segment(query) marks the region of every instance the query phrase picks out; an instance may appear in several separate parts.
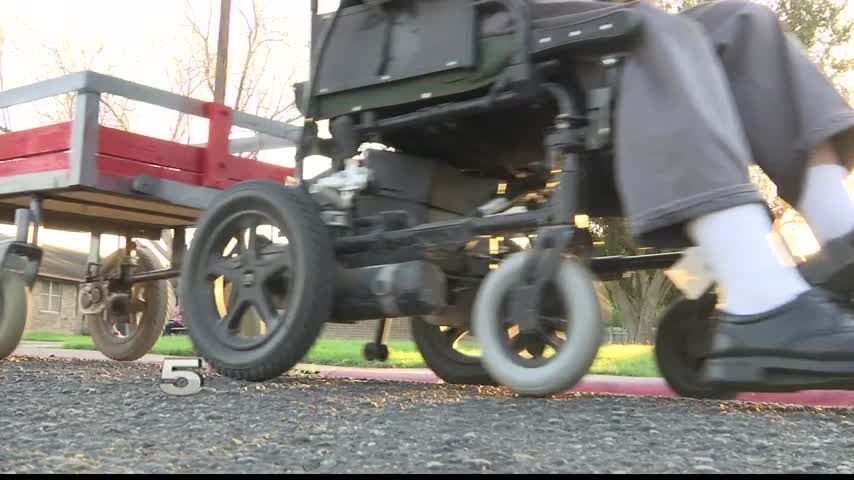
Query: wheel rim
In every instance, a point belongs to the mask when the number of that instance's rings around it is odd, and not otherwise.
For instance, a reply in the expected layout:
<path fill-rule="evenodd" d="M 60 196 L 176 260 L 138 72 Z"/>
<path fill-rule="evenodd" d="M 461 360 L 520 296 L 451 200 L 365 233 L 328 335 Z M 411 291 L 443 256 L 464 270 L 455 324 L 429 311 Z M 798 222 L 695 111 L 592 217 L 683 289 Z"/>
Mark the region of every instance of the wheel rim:
<path fill-rule="evenodd" d="M 465 348 L 464 342 L 466 338 L 471 336 L 471 332 L 468 328 L 451 326 L 441 326 L 436 328 L 439 334 L 437 340 L 443 348 L 449 358 L 456 362 L 466 364 L 479 363 L 479 356 L 469 354 L 470 350 Z"/>
<path fill-rule="evenodd" d="M 288 308 L 294 293 L 292 276 L 294 261 L 289 244 L 289 235 L 286 229 L 265 212 L 252 210 L 238 212 L 231 215 L 201 241 L 199 247 L 203 254 L 200 264 L 194 275 L 193 291 L 203 310 L 203 319 L 218 342 L 236 350 L 251 350 L 267 342 L 279 329 L 286 328 L 289 319 Z"/>
<path fill-rule="evenodd" d="M 487 276 L 478 293 L 473 314 L 473 325 L 482 347 L 482 364 L 495 380 L 524 395 L 541 396 L 554 394 L 563 391 L 576 383 L 589 371 L 601 344 L 604 329 L 599 302 L 593 287 L 593 277 L 581 263 L 568 259 L 563 260 L 554 281 L 563 309 L 566 313 L 566 338 L 552 357 L 537 361 L 520 361 L 518 353 L 507 347 L 507 302 L 510 295 L 525 278 L 525 259 L 534 253 L 525 252 L 514 255 L 505 260 L 499 269 Z"/>
<path fill-rule="evenodd" d="M 95 320 L 97 324 L 94 328 L 99 332 L 101 340 L 115 345 L 126 344 L 134 342 L 144 329 L 145 325 L 151 322 L 151 316 L 158 313 L 151 311 L 149 303 L 149 289 L 157 289 L 157 281 L 136 283 L 124 290 L 116 290 L 114 295 L 109 296 L 105 309 Z M 105 278 L 117 273 L 121 269 L 122 257 L 118 257 L 112 267 L 101 271 L 101 275 Z M 124 252 L 120 255 L 136 255 L 137 261 L 142 262 L 142 254 L 138 249 L 131 253 Z M 152 267 L 143 262 L 139 268 L 147 269 Z"/>
<path fill-rule="evenodd" d="M 560 316 L 546 315 L 539 313 L 533 325 L 527 328 L 514 323 L 509 314 L 509 303 L 511 299 L 506 298 L 502 310 L 503 315 L 502 328 L 505 334 L 502 338 L 502 345 L 507 355 L 513 359 L 514 363 L 526 368 L 536 368 L 546 365 L 561 349 L 566 343 L 571 327 L 571 321 Z M 560 315 L 568 317 L 569 307 L 564 305 L 565 301 L 561 299 L 553 284 L 549 282 L 545 289 L 543 298 L 556 298 L 560 299 L 561 308 Z"/>

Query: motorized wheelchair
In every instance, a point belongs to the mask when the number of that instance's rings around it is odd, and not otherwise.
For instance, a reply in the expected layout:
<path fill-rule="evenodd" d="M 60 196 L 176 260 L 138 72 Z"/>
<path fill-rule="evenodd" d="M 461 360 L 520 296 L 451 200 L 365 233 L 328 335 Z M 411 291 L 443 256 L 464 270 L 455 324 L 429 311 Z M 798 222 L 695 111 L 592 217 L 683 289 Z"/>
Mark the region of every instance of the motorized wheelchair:
<path fill-rule="evenodd" d="M 313 1 L 311 79 L 295 88 L 306 123 L 298 150 L 296 186 L 251 181 L 224 192 L 200 218 L 181 278 L 182 299 L 189 331 L 198 350 L 220 373 L 239 379 L 264 382 L 290 369 L 307 354 L 326 322 L 349 323 L 367 320 L 410 317 L 416 342 L 428 365 L 448 383 L 501 383 L 524 395 L 548 395 L 569 389 L 588 372 L 603 340 L 604 325 L 593 281 L 619 278 L 629 271 L 668 268 L 681 257 L 679 253 L 623 257 L 595 257 L 589 218 L 622 215 L 612 173 L 614 110 L 623 59 L 644 27 L 632 8 L 613 7 L 582 15 L 567 8 L 572 2 L 543 3 L 525 0 L 344 0 L 334 13 L 319 15 Z M 665 328 L 670 348 L 663 358 L 680 369 L 682 392 L 696 396 L 721 395 L 695 383 L 696 368 L 684 369 L 703 348 L 682 349 L 692 338 L 706 339 L 707 328 Z M 306 162 L 318 154 L 331 159 L 331 169 L 312 179 L 302 178 Z M 365 354 L 381 360 L 389 354 L 383 343 L 388 324 L 383 320 Z M 481 347 L 481 359 L 453 349 L 459 338 L 473 330 Z M 678 316 L 703 316 L 700 306 L 685 304 Z M 331 138 L 322 138 L 317 124 L 327 119 Z"/>

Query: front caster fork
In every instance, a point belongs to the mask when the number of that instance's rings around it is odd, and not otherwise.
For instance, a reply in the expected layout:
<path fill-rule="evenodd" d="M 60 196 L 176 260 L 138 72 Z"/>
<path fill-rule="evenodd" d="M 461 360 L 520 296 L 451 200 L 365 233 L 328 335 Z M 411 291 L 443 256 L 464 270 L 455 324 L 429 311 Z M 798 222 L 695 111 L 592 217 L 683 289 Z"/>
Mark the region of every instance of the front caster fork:
<path fill-rule="evenodd" d="M 527 337 L 538 337 L 543 333 L 540 318 L 542 308 L 544 291 L 553 280 L 563 259 L 564 252 L 568 250 L 574 237 L 575 229 L 571 226 L 544 227 L 538 232 L 536 241 L 532 249 L 535 253 L 526 260 L 524 283 L 514 290 L 510 299 L 510 322 L 518 327 L 520 335 Z"/>
<path fill-rule="evenodd" d="M 43 253 L 38 244 L 38 232 L 42 222 L 42 199 L 38 196 L 32 196 L 30 207 L 15 210 L 15 220 L 16 234 L 15 238 L 0 242 L 0 271 L 8 270 L 20 275 L 27 287 L 32 288 L 35 284 L 42 259 Z"/>
<path fill-rule="evenodd" d="M 584 236 L 579 236 L 580 242 L 575 241 L 578 227 L 587 228 L 570 224 L 578 212 L 581 183 L 580 153 L 585 148 L 581 131 L 583 123 L 565 113 L 558 116 L 554 127 L 547 137 L 545 146 L 548 153 L 552 178 L 550 184 L 557 186 L 551 196 L 550 206 L 553 225 L 544 227 L 539 230 L 533 248 L 534 253 L 526 260 L 524 282 L 511 294 L 510 319 L 525 337 L 533 337 L 542 334 L 540 315 L 544 291 L 554 279 L 563 260 L 564 253 L 581 243 L 586 243 Z"/>

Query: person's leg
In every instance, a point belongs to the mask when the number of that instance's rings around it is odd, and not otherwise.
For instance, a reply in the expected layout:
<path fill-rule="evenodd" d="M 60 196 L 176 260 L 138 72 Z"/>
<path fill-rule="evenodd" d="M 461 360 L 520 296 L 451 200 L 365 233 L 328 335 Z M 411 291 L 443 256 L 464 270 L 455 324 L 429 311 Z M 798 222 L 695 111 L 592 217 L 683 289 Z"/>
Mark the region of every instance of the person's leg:
<path fill-rule="evenodd" d="M 704 3 L 684 14 L 701 24 L 714 45 L 726 73 L 754 159 L 777 185 L 781 197 L 799 210 L 812 228 L 824 251 L 805 265 L 803 271 L 811 281 L 843 293 L 854 293 L 854 203 L 845 190 L 843 181 L 854 160 L 854 111 L 823 74 L 792 35 L 786 32 L 775 14 L 763 6 L 745 0 L 724 0 Z"/>
<path fill-rule="evenodd" d="M 804 184 L 804 188 L 797 208 L 806 219 L 820 244 L 821 250 L 801 266 L 802 273 L 814 284 L 821 285 L 843 298 L 850 297 L 854 294 L 854 202 L 845 186 L 845 181 L 850 173 L 838 154 L 839 150 L 830 143 L 824 143 L 815 150 L 811 156 Z"/>
<path fill-rule="evenodd" d="M 748 168 L 756 151 L 745 132 L 729 79 L 723 69 L 716 48 L 702 27 L 688 17 L 671 15 L 647 5 L 633 6 L 645 16 L 644 34 L 625 64 L 617 112 L 616 161 L 617 185 L 634 233 L 641 241 L 657 244 L 670 235 L 687 235 L 703 251 L 727 299 L 727 312 L 716 312 L 718 328 L 707 362 L 709 381 L 734 388 L 758 390 L 784 385 L 797 387 L 807 374 L 820 382 L 840 375 L 854 376 L 854 319 L 819 289 L 807 286 L 789 258 L 780 259 L 772 238 L 770 213 L 749 178 Z M 771 379 L 766 372 L 781 364 L 791 375 Z M 765 109 L 771 117 L 788 114 L 787 106 L 780 109 Z M 765 83 L 767 78 L 752 78 L 744 81 Z"/>
<path fill-rule="evenodd" d="M 831 143 L 824 143 L 815 149 L 810 157 L 809 166 L 805 175 L 803 191 L 796 208 L 803 215 L 813 231 L 819 244 L 823 246 L 854 231 L 854 203 L 845 186 L 845 182 L 850 173 L 849 169 L 844 166 L 836 150 Z"/>
<path fill-rule="evenodd" d="M 705 254 L 724 291 L 728 312 L 738 314 L 756 314 L 776 308 L 794 300 L 809 288 L 790 262 L 779 263 L 772 242 L 770 216 L 759 193 L 749 178 L 750 152 L 728 84 L 716 53 L 701 27 L 689 19 L 673 15 L 646 5 L 635 5 L 645 18 L 644 37 L 627 61 L 621 82 L 618 118 L 616 174 L 620 195 L 636 235 L 655 244 L 660 236 L 679 234 L 689 225 L 688 233 Z M 651 111 L 661 116 L 652 121 L 648 117 Z"/>

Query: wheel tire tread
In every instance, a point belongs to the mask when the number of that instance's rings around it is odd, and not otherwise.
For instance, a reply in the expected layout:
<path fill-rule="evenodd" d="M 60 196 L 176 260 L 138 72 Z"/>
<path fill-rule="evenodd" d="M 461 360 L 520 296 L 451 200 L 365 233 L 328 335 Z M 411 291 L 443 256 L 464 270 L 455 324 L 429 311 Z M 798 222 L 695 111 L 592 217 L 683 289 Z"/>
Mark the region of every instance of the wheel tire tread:
<path fill-rule="evenodd" d="M 200 345 L 196 345 L 200 354 L 217 373 L 233 379 L 256 382 L 266 381 L 277 377 L 295 366 L 308 352 L 321 333 L 325 321 L 331 314 L 331 294 L 328 289 L 308 287 L 306 291 L 306 298 L 298 300 L 310 306 L 301 314 L 302 320 L 293 321 L 292 328 L 301 330 L 292 332 L 286 338 L 286 345 L 282 345 L 271 354 L 247 367 L 235 367 L 226 365 L 218 360 L 213 352 Z M 304 274 L 318 277 L 306 282 L 307 285 L 331 285 L 333 280 L 334 256 L 327 228 L 321 220 L 315 203 L 300 187 L 284 187 L 280 184 L 263 181 L 249 181 L 233 187 L 232 192 L 248 189 L 257 189 L 275 196 L 280 196 L 282 203 L 293 209 L 291 213 L 301 231 L 290 232 L 294 235 L 305 235 L 313 258 L 306 258 L 304 264 L 313 266 Z M 221 202 L 215 202 L 206 212 L 198 224 L 201 230 L 214 218 L 215 209 Z M 192 318 L 188 317 L 188 332 L 193 336 Z M 188 280 L 182 279 L 181 283 L 182 289 Z M 228 199 L 227 194 L 219 199 L 223 200 Z"/>

